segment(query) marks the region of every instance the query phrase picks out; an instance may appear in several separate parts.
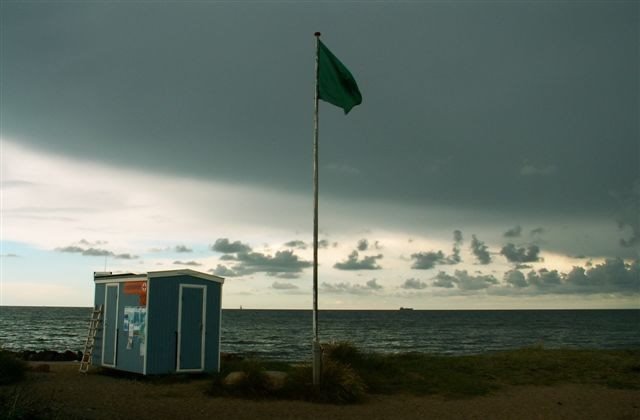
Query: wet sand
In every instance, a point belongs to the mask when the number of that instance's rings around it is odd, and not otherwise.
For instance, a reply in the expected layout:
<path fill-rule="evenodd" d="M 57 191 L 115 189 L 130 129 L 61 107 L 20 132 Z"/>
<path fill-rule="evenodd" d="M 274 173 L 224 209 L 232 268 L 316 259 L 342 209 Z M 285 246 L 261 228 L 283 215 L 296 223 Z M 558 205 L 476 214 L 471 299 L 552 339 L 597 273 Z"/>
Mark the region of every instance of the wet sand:
<path fill-rule="evenodd" d="M 640 390 L 621 390 L 589 385 L 527 386 L 509 387 L 486 396 L 461 399 L 446 399 L 440 396 L 372 396 L 364 404 L 341 406 L 292 401 L 257 401 L 231 398 L 211 397 L 205 393 L 210 384 L 211 379 L 194 379 L 184 382 L 173 383 L 132 379 L 102 374 L 93 369 L 87 374 L 78 373 L 78 363 L 49 363 L 50 372 L 30 372 L 23 388 L 29 392 L 31 397 L 51 405 L 60 418 L 106 419 L 295 419 L 550 419 L 640 419 Z"/>

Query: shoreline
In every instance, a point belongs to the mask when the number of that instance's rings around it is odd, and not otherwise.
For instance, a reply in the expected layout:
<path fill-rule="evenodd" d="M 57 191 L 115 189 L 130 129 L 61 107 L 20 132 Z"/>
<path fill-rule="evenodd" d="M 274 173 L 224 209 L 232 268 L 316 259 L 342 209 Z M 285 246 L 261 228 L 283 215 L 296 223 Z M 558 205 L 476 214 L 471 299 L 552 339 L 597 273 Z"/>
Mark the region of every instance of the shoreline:
<path fill-rule="evenodd" d="M 390 395 L 372 395 L 363 404 L 349 405 L 322 404 L 289 400 L 255 400 L 207 395 L 211 382 L 208 378 L 190 378 L 166 382 L 160 381 L 143 381 L 104 374 L 94 367 L 86 374 L 80 374 L 73 364 L 53 363 L 49 372 L 30 371 L 23 385 L 35 403 L 45 401 L 53 416 L 72 419 L 177 418 L 204 419 L 212 417 L 242 419 L 339 419 L 368 420 L 398 418 L 405 419 L 479 419 L 483 418 L 502 419 L 573 419 L 596 418 L 603 419 L 640 418 L 640 390 L 613 389 L 595 385 L 560 384 L 549 386 L 510 386 L 486 395 L 467 398 L 448 398 L 438 395 L 417 396 L 404 394 Z"/>

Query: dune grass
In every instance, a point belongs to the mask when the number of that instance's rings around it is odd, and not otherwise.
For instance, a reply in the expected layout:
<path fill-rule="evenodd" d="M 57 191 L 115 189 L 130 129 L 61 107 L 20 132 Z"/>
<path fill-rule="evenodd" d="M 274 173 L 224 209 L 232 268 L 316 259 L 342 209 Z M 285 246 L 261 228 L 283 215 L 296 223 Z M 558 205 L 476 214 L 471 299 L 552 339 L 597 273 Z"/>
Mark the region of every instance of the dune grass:
<path fill-rule="evenodd" d="M 226 393 L 241 396 L 267 398 L 290 398 L 339 403 L 349 403 L 363 401 L 367 394 L 410 394 L 419 395 L 436 394 L 451 398 L 461 398 L 483 395 L 507 386 L 515 385 L 589 384 L 617 388 L 640 389 L 640 350 L 617 351 L 601 350 L 549 349 L 534 347 L 478 355 L 450 356 L 415 353 L 391 354 L 365 353 L 347 342 L 324 345 L 324 368 L 323 384 L 318 388 L 311 386 L 311 366 L 293 366 L 282 363 L 250 361 L 251 384 L 240 384 L 231 392 L 222 385 L 222 379 L 231 371 L 244 371 L 247 362 L 232 362 L 224 364 L 222 371 L 215 381 L 214 394 L 218 395 Z M 280 370 L 288 373 L 289 379 L 286 388 L 271 393 L 260 386 L 260 373 L 266 370 Z"/>
<path fill-rule="evenodd" d="M 28 389 L 24 387 L 22 383 L 25 378 L 28 367 L 26 363 L 22 360 L 17 358 L 13 353 L 0 350 L 0 420 L 16 420 L 27 419 L 36 420 L 40 419 L 51 418 L 51 413 L 41 401 L 31 395 Z"/>

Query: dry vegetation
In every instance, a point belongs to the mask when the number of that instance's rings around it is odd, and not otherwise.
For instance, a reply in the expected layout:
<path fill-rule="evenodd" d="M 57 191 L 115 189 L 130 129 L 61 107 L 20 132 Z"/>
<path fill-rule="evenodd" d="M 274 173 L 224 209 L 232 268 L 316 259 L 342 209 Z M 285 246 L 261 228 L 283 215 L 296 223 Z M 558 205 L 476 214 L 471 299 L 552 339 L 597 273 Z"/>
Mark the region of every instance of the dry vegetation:
<path fill-rule="evenodd" d="M 317 390 L 309 384 L 311 376 L 309 367 L 253 361 L 226 362 L 220 375 L 191 377 L 183 376 L 148 378 L 93 369 L 86 376 L 77 372 L 77 363 L 50 363 L 50 371 L 33 363 L 24 380 L 0 386 L 0 419 L 53 418 L 69 419 L 166 418 L 218 418 L 241 419 L 271 418 L 358 419 L 419 418 L 585 418 L 640 419 L 640 351 L 593 351 L 528 349 L 475 356 L 453 357 L 418 354 L 384 355 L 362 353 L 350 345 L 339 344 L 326 348 L 324 386 Z M 289 380 L 283 389 L 268 391 L 262 375 L 266 369 L 288 371 Z M 246 370 L 248 381 L 233 388 L 221 386 L 221 380 L 228 371 Z"/>

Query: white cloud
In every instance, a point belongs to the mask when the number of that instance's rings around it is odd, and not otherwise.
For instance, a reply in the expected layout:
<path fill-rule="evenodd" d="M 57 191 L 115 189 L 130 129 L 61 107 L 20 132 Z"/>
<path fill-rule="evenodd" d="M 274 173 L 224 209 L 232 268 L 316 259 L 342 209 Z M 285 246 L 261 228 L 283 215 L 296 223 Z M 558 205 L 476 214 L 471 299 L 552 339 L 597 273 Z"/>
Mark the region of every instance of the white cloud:
<path fill-rule="evenodd" d="M 228 278 L 224 291 L 224 307 L 307 308 L 311 298 L 311 269 L 305 266 L 294 283 L 275 280 L 265 272 L 238 273 L 233 270 L 237 262 L 220 260 L 221 254 L 208 248 L 219 238 L 230 238 L 248 246 L 257 254 L 274 256 L 297 243 L 311 243 L 311 207 L 309 197 L 279 191 L 193 179 L 156 175 L 38 153 L 3 139 L 1 160 L 2 226 L 2 260 L 2 304 L 42 304 L 87 305 L 92 299 L 91 272 L 104 270 L 140 272 L 176 268 L 174 262 L 203 264 L 196 269 L 221 273 Z M 505 226 L 516 226 L 520 221 L 459 208 L 398 206 L 394 203 L 339 200 L 327 195 L 321 197 L 320 229 L 322 238 L 333 245 L 319 250 L 319 277 L 327 299 L 322 304 L 332 308 L 446 307 L 474 307 L 492 303 L 449 296 L 447 301 L 436 293 L 455 292 L 445 287 L 438 288 L 419 280 L 407 282 L 415 274 L 410 256 L 424 250 L 450 250 L 452 245 L 451 232 L 458 228 L 467 239 L 475 232 L 493 252 L 505 245 L 503 234 Z M 549 268 L 565 274 L 580 262 L 568 256 L 578 254 L 593 257 L 594 264 L 601 262 L 608 242 L 585 240 L 586 236 L 610 239 L 612 253 L 619 248 L 617 225 L 613 222 L 568 219 L 551 221 L 540 218 L 526 221 L 529 226 L 545 226 L 545 243 L 541 252 L 544 262 L 532 262 L 533 269 Z M 496 287 L 490 282 L 493 277 L 500 279 L 513 267 L 503 258 L 495 258 L 490 264 L 479 266 L 467 242 L 461 249 L 454 289 L 464 288 L 467 292 Z M 370 240 L 367 255 L 373 252 L 375 242 L 384 244 L 384 260 L 373 257 L 382 267 L 374 272 L 380 281 L 363 279 L 367 272 L 356 270 L 335 270 L 334 264 L 344 262 L 364 233 Z M 31 278 L 47 278 L 31 301 L 19 285 L 28 285 Z M 301 261 L 312 261 L 312 249 L 299 246 L 295 252 Z M 526 306 L 522 300 L 509 301 L 503 296 L 494 296 L 496 304 Z M 278 292 L 295 283 L 298 288 L 286 293 Z M 55 248 L 72 250 L 76 246 L 76 252 L 55 252 Z M 474 273 L 480 266 L 485 275 Z M 18 250 L 10 244 L 24 244 Z M 338 293 L 341 299 L 328 298 Z M 21 258 L 3 258 L 15 254 Z M 39 249 L 37 256 L 29 254 Z"/>

